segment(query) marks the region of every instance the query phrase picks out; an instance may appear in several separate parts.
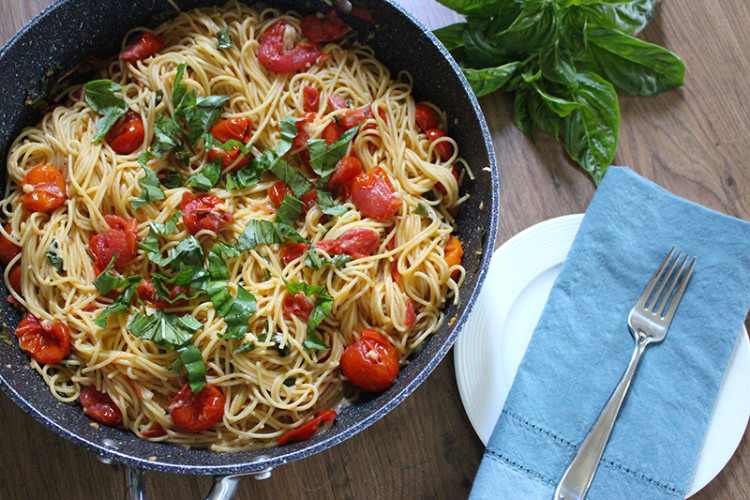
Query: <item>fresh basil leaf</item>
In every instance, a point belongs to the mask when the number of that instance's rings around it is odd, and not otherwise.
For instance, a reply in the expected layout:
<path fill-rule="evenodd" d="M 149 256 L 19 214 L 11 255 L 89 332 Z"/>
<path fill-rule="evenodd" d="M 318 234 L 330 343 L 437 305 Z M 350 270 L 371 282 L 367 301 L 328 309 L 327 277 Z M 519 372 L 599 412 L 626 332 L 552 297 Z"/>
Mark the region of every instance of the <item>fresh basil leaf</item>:
<path fill-rule="evenodd" d="M 184 179 L 180 173 L 174 170 L 169 170 L 164 177 L 162 181 L 162 185 L 168 189 L 173 189 L 183 187 L 185 183 Z"/>
<path fill-rule="evenodd" d="M 149 150 L 151 154 L 160 159 L 167 151 L 182 151 L 183 147 L 182 141 L 180 137 L 182 131 L 182 127 L 178 122 L 171 118 L 161 114 L 157 114 L 155 118 L 155 122 L 153 127 L 154 131 L 154 140 Z"/>
<path fill-rule="evenodd" d="M 328 215 L 340 217 L 346 213 L 349 209 L 344 205 L 337 205 L 334 203 L 332 195 L 324 188 L 316 186 L 316 190 L 318 205 L 322 212 Z"/>
<path fill-rule="evenodd" d="M 186 67 L 185 63 L 180 63 L 177 68 L 175 77 L 173 82 L 172 101 L 176 114 L 178 114 L 181 107 L 181 104 L 186 97 L 187 93 L 187 87 L 182 82 Z"/>
<path fill-rule="evenodd" d="M 287 153 L 292 148 L 292 144 L 298 132 L 296 125 L 297 122 L 304 119 L 300 117 L 286 116 L 280 120 L 280 130 L 281 136 L 275 148 L 276 154 L 280 157 Z"/>
<path fill-rule="evenodd" d="M 288 378 L 287 378 L 283 381 L 283 385 L 287 387 L 293 387 L 296 383 L 296 378 L 294 377 L 290 377 Z"/>
<path fill-rule="evenodd" d="M 564 98 L 552 95 L 545 91 L 539 84 L 535 82 L 534 87 L 537 93 L 548 108 L 557 115 L 564 118 L 576 109 L 582 105 L 577 102 L 568 100 Z"/>
<path fill-rule="evenodd" d="M 489 17 L 499 12 L 505 4 L 513 3 L 513 0 L 491 0 L 487 1 L 467 0 L 437 0 L 443 5 L 465 16 L 476 16 Z"/>
<path fill-rule="evenodd" d="M 463 32 L 467 25 L 466 21 L 460 23 L 456 23 L 434 30 L 433 33 L 449 52 L 453 52 L 463 47 L 464 45 L 463 36 Z"/>
<path fill-rule="evenodd" d="M 249 325 L 249 319 L 255 314 L 257 302 L 253 294 L 241 286 L 237 289 L 237 294 L 231 307 L 228 313 L 223 319 L 227 325 L 227 329 L 225 333 L 219 336 L 223 338 L 228 338 L 238 340 L 244 337 L 247 332 Z"/>
<path fill-rule="evenodd" d="M 256 347 L 255 343 L 252 341 L 241 343 L 234 351 L 235 354 L 244 354 L 253 351 Z"/>
<path fill-rule="evenodd" d="M 301 198 L 315 187 L 303 174 L 296 170 L 287 162 L 283 160 L 279 160 L 274 163 L 270 169 L 292 192 L 297 198 Z"/>
<path fill-rule="evenodd" d="M 300 236 L 292 227 L 286 224 L 281 224 L 263 220 L 251 220 L 238 238 L 235 244 L 235 248 L 241 251 L 251 250 L 262 244 L 268 244 L 283 243 L 288 239 L 297 242 L 305 242 L 305 239 Z"/>
<path fill-rule="evenodd" d="M 297 293 L 302 292 L 307 296 L 316 295 L 320 296 L 324 296 L 330 298 L 327 294 L 327 289 L 325 285 L 310 285 L 306 283 L 302 282 L 291 282 L 284 279 L 284 282 L 288 292 L 292 295 L 296 295 Z"/>
<path fill-rule="evenodd" d="M 116 122 L 120 118 L 125 115 L 128 109 L 127 104 L 124 99 L 114 94 L 117 92 L 122 92 L 122 88 L 117 84 L 107 79 L 102 79 L 87 82 L 84 86 L 84 96 L 87 103 L 92 109 L 101 115 L 97 120 L 96 125 L 96 133 L 91 142 L 96 143 L 102 139 Z"/>
<path fill-rule="evenodd" d="M 317 297 L 316 301 L 307 323 L 307 338 L 310 338 L 311 333 L 314 333 L 318 325 L 325 319 L 332 309 L 334 299 L 326 294 L 322 294 Z"/>
<path fill-rule="evenodd" d="M 308 328 L 305 341 L 303 343 L 303 347 L 308 350 L 316 349 L 317 350 L 326 350 L 330 348 L 327 346 L 319 335 L 314 331 Z"/>
<path fill-rule="evenodd" d="M 155 342 L 159 347 L 165 349 L 176 348 L 189 342 L 194 334 L 203 327 L 202 323 L 190 315 L 177 316 L 154 309 L 151 314 L 144 316 L 138 312 L 134 313 L 127 328 L 130 333 L 139 338 Z"/>
<path fill-rule="evenodd" d="M 114 299 L 113 303 L 106 307 L 97 317 L 95 321 L 95 325 L 101 328 L 106 328 L 108 316 L 113 313 L 120 312 L 125 312 L 129 310 L 132 300 L 136 293 L 137 286 L 140 282 L 140 276 L 138 276 L 138 281 L 134 280 Z"/>
<path fill-rule="evenodd" d="M 462 70 L 474 93 L 479 97 L 492 93 L 503 88 L 514 75 L 522 66 L 522 62 L 516 61 L 499 66 L 490 68 L 478 69 L 465 68 Z"/>
<path fill-rule="evenodd" d="M 229 26 L 225 26 L 217 32 L 217 45 L 219 49 L 226 49 L 234 47 L 234 43 L 229 33 Z"/>
<path fill-rule="evenodd" d="M 345 254 L 340 254 L 332 256 L 331 260 L 331 264 L 338 268 L 344 268 L 346 264 L 352 260 L 352 256 Z"/>
<path fill-rule="evenodd" d="M 181 210 L 177 210 L 164 224 L 155 222 L 149 220 L 148 223 L 150 227 L 156 234 L 161 235 L 168 235 L 172 233 L 176 230 L 177 224 L 180 219 L 183 215 L 183 213 Z"/>
<path fill-rule="evenodd" d="M 619 121 L 619 110 L 616 92 L 612 84 L 593 73 L 581 72 L 578 76 L 578 85 L 572 98 L 582 105 L 565 118 L 562 133 L 568 154 L 584 168 L 592 176 L 597 186 L 614 157 L 617 145 Z"/>
<path fill-rule="evenodd" d="M 305 205 L 302 201 L 295 197 L 287 194 L 284 198 L 276 213 L 276 222 L 292 226 L 293 226 L 300 215 Z"/>
<path fill-rule="evenodd" d="M 201 391 L 206 384 L 206 366 L 201 353 L 197 347 L 190 343 L 187 343 L 175 349 L 177 350 L 179 361 L 174 364 L 175 369 L 181 366 L 185 368 L 190 386 L 193 393 L 197 393 Z"/>
<path fill-rule="evenodd" d="M 312 139 L 307 142 L 308 148 L 310 155 L 310 166 L 322 179 L 318 182 L 325 185 L 329 176 L 334 172 L 338 161 L 345 156 L 351 141 L 355 136 L 360 128 L 358 126 L 345 131 L 342 136 L 329 146 L 324 139 Z"/>
<path fill-rule="evenodd" d="M 228 289 L 228 282 L 225 280 L 208 281 L 207 292 L 217 314 L 222 317 L 227 315 L 234 303 L 234 299 Z"/>
<path fill-rule="evenodd" d="M 62 274 L 64 270 L 63 265 L 63 261 L 57 241 L 54 241 L 47 250 L 46 254 L 46 258 L 48 262 L 52 265 L 59 274 Z"/>
<path fill-rule="evenodd" d="M 627 2 L 605 3 L 605 2 L 588 5 L 584 7 L 588 15 L 589 19 L 593 19 L 600 25 L 621 31 L 630 35 L 634 35 L 641 31 L 647 24 L 653 16 L 657 0 L 638 0 Z"/>
<path fill-rule="evenodd" d="M 187 126 L 188 133 L 187 138 L 188 143 L 192 145 L 196 144 L 200 138 L 209 132 L 211 128 L 219 119 L 223 111 L 224 105 L 230 98 L 226 95 L 214 96 L 200 97 L 196 98 L 194 105 L 186 108 L 183 113 Z M 195 93 L 191 89 L 190 93 Z"/>
<path fill-rule="evenodd" d="M 308 266 L 315 270 L 318 270 L 326 264 L 326 260 L 316 252 L 314 245 L 312 245 L 308 248 L 304 262 L 304 265 Z"/>
<path fill-rule="evenodd" d="M 274 162 L 277 158 L 276 153 L 272 150 L 266 149 L 263 154 L 255 158 L 248 164 L 235 173 L 227 175 L 226 186 L 227 190 L 240 189 L 254 185 L 259 181 L 262 175 Z"/>
<path fill-rule="evenodd" d="M 206 149 L 210 149 L 215 147 L 223 150 L 224 151 L 232 151 L 236 148 L 240 150 L 243 155 L 248 155 L 251 151 L 251 147 L 243 142 L 236 139 L 230 139 L 223 143 L 217 140 L 208 132 L 203 134 Z"/>
<path fill-rule="evenodd" d="M 222 157 L 216 157 L 213 162 L 205 163 L 202 170 L 188 178 L 186 184 L 200 191 L 208 191 L 218 183 L 220 179 L 222 168 Z"/>
<path fill-rule="evenodd" d="M 142 189 L 140 196 L 130 200 L 131 206 L 134 210 L 151 202 L 154 201 L 165 199 L 166 196 L 160 186 L 160 183 L 157 174 L 151 169 L 143 165 L 143 168 L 145 175 L 138 180 L 139 184 Z"/>

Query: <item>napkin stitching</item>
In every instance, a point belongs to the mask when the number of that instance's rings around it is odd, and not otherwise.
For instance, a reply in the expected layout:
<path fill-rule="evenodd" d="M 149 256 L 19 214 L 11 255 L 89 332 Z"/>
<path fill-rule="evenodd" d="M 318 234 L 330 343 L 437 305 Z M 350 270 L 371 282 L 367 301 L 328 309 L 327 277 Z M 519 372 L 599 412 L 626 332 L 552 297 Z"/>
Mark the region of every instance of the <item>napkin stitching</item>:
<path fill-rule="evenodd" d="M 676 488 L 644 474 L 633 470 L 624 465 L 615 462 L 609 459 L 603 458 L 602 462 L 606 464 L 622 473 L 628 474 L 637 479 L 645 481 L 668 492 L 672 493 L 676 496 L 681 496 L 681 493 Z M 502 412 L 520 424 L 533 430 L 536 432 L 544 434 L 561 443 L 573 449 L 578 448 L 572 442 L 558 436 L 554 433 L 533 423 L 509 410 L 503 409 Z M 548 481 L 545 477 L 517 463 L 517 467 L 521 470 L 525 470 L 531 474 L 536 475 L 543 480 Z M 493 450 L 486 450 L 502 458 L 511 465 L 515 464 L 500 453 Z"/>
<path fill-rule="evenodd" d="M 512 460 L 500 452 L 494 450 L 486 449 L 484 454 L 497 461 L 501 461 L 512 468 L 522 472 L 533 478 L 546 484 L 554 486 L 556 483 L 552 480 L 526 466 Z"/>

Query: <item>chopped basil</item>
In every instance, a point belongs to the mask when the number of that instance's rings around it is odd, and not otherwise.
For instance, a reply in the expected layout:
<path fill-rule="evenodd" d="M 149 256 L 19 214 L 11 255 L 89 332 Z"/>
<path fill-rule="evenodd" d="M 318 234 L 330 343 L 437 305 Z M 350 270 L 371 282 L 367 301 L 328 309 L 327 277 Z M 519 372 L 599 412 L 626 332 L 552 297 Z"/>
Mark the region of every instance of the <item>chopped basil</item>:
<path fill-rule="evenodd" d="M 292 147 L 293 142 L 298 132 L 296 124 L 301 118 L 290 116 L 286 116 L 280 120 L 280 129 L 281 137 L 277 144 L 275 152 L 280 157 L 287 153 Z"/>
<path fill-rule="evenodd" d="M 289 377 L 283 381 L 283 385 L 287 387 L 293 387 L 296 383 L 296 378 L 294 377 Z"/>
<path fill-rule="evenodd" d="M 216 185 L 220 179 L 222 168 L 222 161 L 221 157 L 216 157 L 213 162 L 206 163 L 201 171 L 189 177 L 186 182 L 187 185 L 201 191 L 207 191 Z"/>
<path fill-rule="evenodd" d="M 322 187 L 316 187 L 318 204 L 322 212 L 328 215 L 339 217 L 347 212 L 348 208 L 343 205 L 337 205 L 335 204 L 331 195 L 327 190 Z"/>
<path fill-rule="evenodd" d="M 305 205 L 301 200 L 296 197 L 286 194 L 276 213 L 276 219 L 277 223 L 285 224 L 289 226 L 293 226 L 303 209 Z"/>
<path fill-rule="evenodd" d="M 157 310 L 153 310 L 151 314 L 143 316 L 137 311 L 132 317 L 127 328 L 130 333 L 139 338 L 155 342 L 160 348 L 167 349 L 179 347 L 190 341 L 193 335 L 203 327 L 202 323 L 188 314 L 178 316 Z"/>
<path fill-rule="evenodd" d="M 100 141 L 117 121 L 120 118 L 127 112 L 128 108 L 127 104 L 124 99 L 114 94 L 117 92 L 122 92 L 122 88 L 117 84 L 107 79 L 100 79 L 87 82 L 84 87 L 84 94 L 87 104 L 95 111 L 101 115 L 97 120 L 96 125 L 96 133 L 92 141 L 93 143 Z"/>
<path fill-rule="evenodd" d="M 323 178 L 327 182 L 328 177 L 334 172 L 338 161 L 345 156 L 351 141 L 358 131 L 360 127 L 353 127 L 345 132 L 342 136 L 329 146 L 324 139 L 312 139 L 307 142 L 308 148 L 310 155 L 310 165 L 315 172 Z"/>
<path fill-rule="evenodd" d="M 244 354 L 253 351 L 256 347 L 254 342 L 252 341 L 241 343 L 234 351 L 235 354 Z"/>
<path fill-rule="evenodd" d="M 303 174 L 293 168 L 285 160 L 278 160 L 271 165 L 270 169 L 292 192 L 296 197 L 301 198 L 315 187 Z"/>
<path fill-rule="evenodd" d="M 429 214 L 427 207 L 422 203 L 418 203 L 417 207 L 413 210 L 413 213 L 420 216 L 427 217 Z"/>
<path fill-rule="evenodd" d="M 227 49 L 235 46 L 229 32 L 229 26 L 222 27 L 217 33 L 217 40 L 219 49 Z"/>
<path fill-rule="evenodd" d="M 249 319 L 255 314 L 257 301 L 253 294 L 241 286 L 237 289 L 237 294 L 228 312 L 224 317 L 224 320 L 227 325 L 227 329 L 225 333 L 218 336 L 238 340 L 244 337 L 247 332 Z"/>
<path fill-rule="evenodd" d="M 173 364 L 169 369 L 177 369 L 181 366 L 185 368 L 190 386 L 193 393 L 198 393 L 206 384 L 206 366 L 199 349 L 191 343 L 187 343 L 175 349 L 180 357 Z"/>
<path fill-rule="evenodd" d="M 136 276 L 118 296 L 114 299 L 113 303 L 106 307 L 97 317 L 95 321 L 95 325 L 101 328 L 106 328 L 108 315 L 117 312 L 125 312 L 129 310 L 133 298 L 136 294 L 136 289 L 141 280 L 140 276 Z"/>
<path fill-rule="evenodd" d="M 317 327 L 331 311 L 333 303 L 333 297 L 328 294 L 325 285 L 316 286 L 301 282 L 295 283 L 284 280 L 288 292 L 293 295 L 302 292 L 307 296 L 316 295 L 317 297 L 312 311 L 308 320 L 307 327 L 306 339 L 303 345 L 308 349 L 329 349 L 315 332 Z"/>
<path fill-rule="evenodd" d="M 63 273 L 64 270 L 63 265 L 63 261 L 57 241 L 54 241 L 50 246 L 46 254 L 46 258 L 49 263 L 53 266 L 58 273 Z"/>
<path fill-rule="evenodd" d="M 142 188 L 140 196 L 130 200 L 131 206 L 134 210 L 151 202 L 154 201 L 165 199 L 166 196 L 160 186 L 159 180 L 156 173 L 151 169 L 143 165 L 143 168 L 145 175 L 138 180 L 139 184 Z"/>

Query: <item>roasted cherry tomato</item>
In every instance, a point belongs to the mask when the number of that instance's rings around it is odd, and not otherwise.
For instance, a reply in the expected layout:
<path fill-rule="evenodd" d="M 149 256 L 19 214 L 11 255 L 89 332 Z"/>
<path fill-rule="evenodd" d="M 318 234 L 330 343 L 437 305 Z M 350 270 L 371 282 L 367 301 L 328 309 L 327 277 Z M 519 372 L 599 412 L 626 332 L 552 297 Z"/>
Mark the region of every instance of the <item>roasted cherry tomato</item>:
<path fill-rule="evenodd" d="M 404 324 L 410 330 L 416 320 L 416 315 L 413 304 L 411 298 L 407 297 L 406 301 L 405 310 L 405 315 Z"/>
<path fill-rule="evenodd" d="M 200 432 L 213 426 L 223 418 L 226 399 L 222 392 L 216 387 L 210 384 L 205 385 L 201 391 L 196 394 L 191 389 L 190 385 L 186 383 L 174 397 L 167 408 L 177 429 L 188 432 Z"/>
<path fill-rule="evenodd" d="M 159 423 L 153 423 L 150 427 L 141 431 L 140 432 L 143 437 L 158 437 L 165 436 L 167 433 Z"/>
<path fill-rule="evenodd" d="M 14 332 L 18 339 L 20 348 L 38 362 L 44 364 L 56 363 L 63 359 L 70 352 L 70 335 L 68 327 L 64 324 L 47 321 L 41 321 L 30 313 L 19 324 Z"/>
<path fill-rule="evenodd" d="M 343 134 L 344 130 L 342 126 L 334 120 L 325 127 L 321 134 L 321 136 L 326 142 L 329 146 L 339 139 Z"/>
<path fill-rule="evenodd" d="M 347 34 L 352 29 L 339 18 L 335 9 L 331 9 L 324 18 L 319 18 L 313 15 L 308 16 L 303 19 L 301 26 L 304 36 L 309 40 L 316 43 L 325 42 L 329 42 L 338 40 Z"/>
<path fill-rule="evenodd" d="M 22 188 L 25 194 L 20 197 L 20 201 L 23 207 L 26 212 L 50 212 L 64 204 L 66 197 L 66 187 L 65 180 L 61 172 L 52 166 L 46 165 L 40 165 L 30 170 L 26 175 L 22 183 Z"/>
<path fill-rule="evenodd" d="M 446 141 L 440 141 L 435 144 L 434 148 L 437 152 L 443 161 L 448 161 L 452 157 L 453 153 L 453 148 L 452 144 Z M 430 140 L 430 141 L 434 142 L 446 136 L 445 132 L 440 129 L 434 128 L 424 132 Z"/>
<path fill-rule="evenodd" d="M 435 186 L 440 193 L 444 195 L 448 193 L 444 185 L 440 182 L 437 182 Z M 459 175 L 455 168 L 451 168 L 451 172 L 457 183 L 459 179 Z"/>
<path fill-rule="evenodd" d="M 340 159 L 337 164 L 335 170 L 328 181 L 328 185 L 342 190 L 347 198 L 349 195 L 351 184 L 356 176 L 357 176 L 363 172 L 363 168 L 361 163 L 355 156 L 347 156 Z"/>
<path fill-rule="evenodd" d="M 281 205 L 286 195 L 294 196 L 292 192 L 282 181 L 278 181 L 269 189 L 268 194 L 273 205 L 278 209 Z M 305 204 L 304 211 L 308 210 L 317 202 L 317 194 L 315 190 L 311 190 L 300 199 Z"/>
<path fill-rule="evenodd" d="M 223 228 L 234 221 L 233 215 L 218 207 L 224 203 L 221 199 L 214 195 L 208 194 L 200 194 L 196 197 L 192 192 L 188 191 L 183 194 L 182 202 L 183 220 L 186 227 L 191 234 L 195 234 L 202 230 L 209 230 L 217 233 Z"/>
<path fill-rule="evenodd" d="M 346 111 L 337 115 L 337 122 L 342 130 L 342 132 L 348 130 L 357 126 L 364 122 L 370 116 L 371 110 L 370 105 L 360 106 L 362 107 L 348 109 L 347 101 L 343 96 L 336 94 L 329 96 L 328 101 L 329 107 L 334 110 L 338 110 L 345 109 Z"/>
<path fill-rule="evenodd" d="M 114 151 L 119 154 L 124 155 L 130 154 L 136 151 L 143 143 L 145 135 L 144 125 L 140 115 L 133 110 L 129 110 L 108 133 L 106 137 L 107 142 Z"/>
<path fill-rule="evenodd" d="M 343 373 L 349 380 L 353 384 L 368 391 L 375 392 L 383 391 L 389 387 L 398 374 L 399 370 L 399 363 L 397 351 L 383 334 L 376 330 L 370 329 L 365 329 L 361 332 L 359 340 L 345 349 L 341 357 L 340 363 Z"/>
<path fill-rule="evenodd" d="M 247 143 L 252 136 L 252 119 L 245 117 L 236 117 L 217 122 L 211 129 L 211 135 L 218 141 L 224 143 L 232 139 Z M 251 159 L 250 155 L 242 155 L 240 150 L 237 146 L 230 151 L 226 151 L 214 145 L 208 152 L 208 160 L 211 161 L 218 157 L 222 157 L 222 168 L 227 168 L 236 161 L 233 170 L 237 170 L 246 165 Z"/>
<path fill-rule="evenodd" d="M 283 445 L 292 442 L 303 441 L 312 437 L 318 430 L 321 424 L 327 424 L 333 422 L 337 416 L 336 412 L 332 410 L 325 410 L 320 412 L 310 421 L 298 428 L 288 432 L 278 439 L 278 444 Z"/>
<path fill-rule="evenodd" d="M 189 294 L 190 290 L 177 285 L 169 285 L 169 289 L 168 300 L 164 298 L 157 298 L 156 290 L 152 281 L 144 278 L 136 288 L 139 299 L 155 309 L 164 310 L 168 308 L 177 308 L 186 306 L 189 303 L 184 299 L 173 300 L 181 293 Z M 170 303 L 170 299 L 175 301 Z"/>
<path fill-rule="evenodd" d="M 422 103 L 416 105 L 415 112 L 415 120 L 417 124 L 423 132 L 432 129 L 440 129 L 441 122 L 440 117 L 437 111 L 429 105 Z"/>
<path fill-rule="evenodd" d="M 123 419 L 121 411 L 115 404 L 111 397 L 107 394 L 97 390 L 94 386 L 85 386 L 79 395 L 79 402 L 83 408 L 84 413 L 96 421 L 105 425 L 112 426 L 116 426 L 122 423 Z"/>
<path fill-rule="evenodd" d="M 303 108 L 305 112 L 317 112 L 319 105 L 319 94 L 318 90 L 311 86 L 305 85 L 302 90 L 303 92 Z"/>
<path fill-rule="evenodd" d="M 284 317 L 296 316 L 303 320 L 307 321 L 314 307 L 313 303 L 307 298 L 303 292 L 298 292 L 297 294 L 293 295 L 286 293 L 282 302 L 282 310 Z"/>
<path fill-rule="evenodd" d="M 22 287 L 22 281 L 21 268 L 19 264 L 14 265 L 9 274 L 9 284 L 12 289 L 19 295 L 21 295 Z"/>
<path fill-rule="evenodd" d="M 461 241 L 453 235 L 451 235 L 446 243 L 444 251 L 444 259 L 450 268 L 461 264 L 463 253 L 463 249 Z M 459 270 L 454 270 L 451 274 L 451 278 L 456 279 L 459 274 Z"/>
<path fill-rule="evenodd" d="M 106 268 L 116 254 L 119 255 L 115 261 L 115 267 L 123 266 L 133 260 L 137 255 L 137 219 L 125 219 L 121 217 L 113 215 L 106 215 L 105 220 L 112 229 L 102 232 L 89 238 L 89 246 L 95 259 L 95 263 L 100 271 Z"/>
<path fill-rule="evenodd" d="M 300 41 L 294 48 L 284 51 L 284 35 L 289 23 L 283 19 L 278 21 L 263 34 L 259 43 L 258 60 L 266 69 L 276 73 L 294 73 L 331 57 L 322 51 L 314 42 Z"/>
<path fill-rule="evenodd" d="M 289 242 L 282 245 L 279 250 L 279 257 L 286 265 L 297 259 L 303 256 L 307 251 L 309 247 L 304 243 L 299 243 Z"/>
<path fill-rule="evenodd" d="M 365 257 L 373 254 L 378 248 L 380 244 L 379 236 L 376 230 L 368 228 L 358 228 L 347 231 L 338 238 L 319 241 L 315 243 L 315 248 L 320 249 L 331 255 L 348 255 L 355 259 Z"/>
<path fill-rule="evenodd" d="M 119 58 L 124 60 L 132 64 L 140 60 L 142 60 L 154 55 L 163 47 L 165 42 L 162 37 L 154 33 L 146 32 L 140 38 L 134 45 L 120 53 Z"/>
<path fill-rule="evenodd" d="M 21 252 L 21 248 L 9 239 L 2 233 L 0 233 L 0 263 L 6 265 Z M 10 234 L 12 231 L 12 225 L 7 222 L 4 228 L 6 232 Z"/>
<path fill-rule="evenodd" d="M 384 221 L 392 217 L 401 207 L 403 203 L 396 195 L 392 185 L 389 179 L 385 173 L 379 166 L 368 173 L 363 173 L 355 177 L 351 186 L 351 199 L 357 208 L 364 216 L 373 218 L 377 220 Z"/>

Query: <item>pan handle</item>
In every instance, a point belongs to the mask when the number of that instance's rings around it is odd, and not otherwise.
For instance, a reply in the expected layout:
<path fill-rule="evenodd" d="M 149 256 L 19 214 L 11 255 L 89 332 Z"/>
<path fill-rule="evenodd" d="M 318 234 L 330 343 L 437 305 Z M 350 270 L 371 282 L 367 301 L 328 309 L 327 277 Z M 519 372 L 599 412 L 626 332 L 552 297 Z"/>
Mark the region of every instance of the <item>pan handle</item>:
<path fill-rule="evenodd" d="M 213 476 L 213 483 L 210 491 L 206 499 L 207 500 L 231 500 L 236 493 L 243 477 L 243 475 L 228 475 L 224 476 Z"/>
<path fill-rule="evenodd" d="M 143 470 L 133 467 L 126 467 L 128 478 L 126 496 L 126 500 L 145 500 L 146 482 L 146 474 Z"/>

